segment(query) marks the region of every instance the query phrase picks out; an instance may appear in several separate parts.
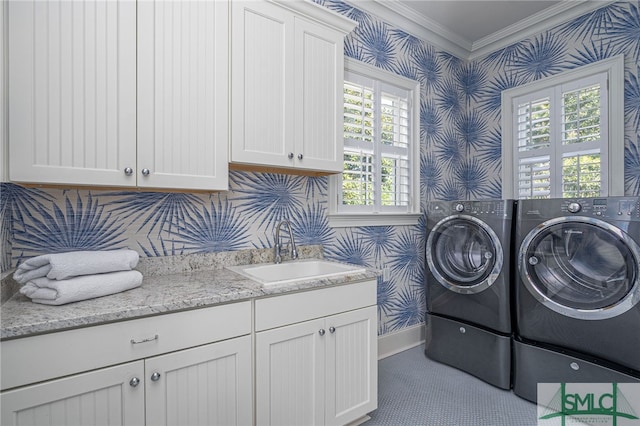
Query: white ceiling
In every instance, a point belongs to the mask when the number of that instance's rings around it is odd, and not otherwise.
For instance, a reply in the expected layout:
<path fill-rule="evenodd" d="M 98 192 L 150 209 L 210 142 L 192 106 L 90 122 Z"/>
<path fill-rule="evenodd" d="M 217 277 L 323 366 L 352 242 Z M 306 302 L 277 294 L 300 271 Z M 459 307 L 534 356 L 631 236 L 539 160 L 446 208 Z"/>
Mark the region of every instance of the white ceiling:
<path fill-rule="evenodd" d="M 347 2 L 439 47 L 461 58 L 472 59 L 499 49 L 529 36 L 613 2 L 609 0 L 379 0 L 347 0 Z"/>

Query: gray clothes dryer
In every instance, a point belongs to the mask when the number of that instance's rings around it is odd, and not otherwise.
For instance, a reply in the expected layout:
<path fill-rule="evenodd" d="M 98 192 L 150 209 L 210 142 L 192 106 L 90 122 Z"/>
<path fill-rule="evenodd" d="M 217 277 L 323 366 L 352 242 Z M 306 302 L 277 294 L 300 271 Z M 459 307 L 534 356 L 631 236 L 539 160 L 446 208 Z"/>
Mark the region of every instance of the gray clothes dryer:
<path fill-rule="evenodd" d="M 515 290 L 516 330 L 514 392 L 530 399 L 537 381 L 570 382 L 578 377 L 580 382 L 599 381 L 609 376 L 613 382 L 621 378 L 607 370 L 623 373 L 632 379 L 640 376 L 640 197 L 610 197 L 573 200 L 568 199 L 520 200 L 516 224 L 517 285 Z M 557 355 L 565 350 L 586 360 L 594 361 L 589 369 L 579 373 Z"/>
<path fill-rule="evenodd" d="M 431 359 L 456 367 L 500 388 L 509 389 L 511 385 L 511 316 L 510 303 L 512 282 L 510 253 L 514 207 L 514 200 L 493 200 L 489 201 L 451 201 L 431 202 L 427 205 L 426 280 L 426 337 L 425 354 Z"/>
<path fill-rule="evenodd" d="M 499 333 L 509 334 L 511 330 L 510 297 L 511 293 L 511 241 L 514 204 L 513 200 L 497 200 L 495 201 L 474 201 L 430 202 L 427 207 L 427 228 L 426 259 L 428 267 L 426 274 L 427 312 L 465 321 Z"/>

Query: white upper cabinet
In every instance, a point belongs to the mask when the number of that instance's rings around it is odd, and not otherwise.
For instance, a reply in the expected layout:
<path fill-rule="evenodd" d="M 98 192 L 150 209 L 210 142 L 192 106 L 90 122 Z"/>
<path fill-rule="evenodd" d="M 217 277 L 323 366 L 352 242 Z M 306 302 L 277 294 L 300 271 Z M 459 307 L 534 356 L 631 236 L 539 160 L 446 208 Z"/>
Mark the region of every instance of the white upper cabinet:
<path fill-rule="evenodd" d="M 228 2 L 168 1 L 120 1 L 98 0 L 94 2 L 75 2 L 11 1 L 8 6 L 9 74 L 9 176 L 11 181 L 30 183 L 223 190 L 228 188 Z"/>
<path fill-rule="evenodd" d="M 231 12 L 232 109 L 231 128 L 231 162 L 247 165 L 326 172 L 342 172 L 342 99 L 344 58 L 343 49 L 344 36 L 355 27 L 354 22 L 308 1 L 269 2 L 265 1 L 233 2 Z"/>
<path fill-rule="evenodd" d="M 138 2 L 138 81 L 137 178 L 138 186 L 169 188 L 212 189 L 227 189 L 228 171 L 228 3 L 224 1 L 147 1 Z"/>
<path fill-rule="evenodd" d="M 75 183 L 102 185 L 132 185 L 131 178 L 126 176 L 122 170 L 136 157 L 136 4 L 132 2 L 116 2 L 104 0 L 95 2 L 74 2 L 12 1 L 8 3 L 8 36 L 9 158 L 10 180 L 20 182 L 64 184 Z"/>
<path fill-rule="evenodd" d="M 283 166 L 291 164 L 286 155 L 293 149 L 292 121 L 288 120 L 285 106 L 293 103 L 293 36 L 285 33 L 293 31 L 293 15 L 286 10 L 267 2 L 251 2 L 247 3 L 234 1 L 231 6 L 232 10 L 231 36 L 232 68 L 232 133 L 231 156 L 232 161 Z"/>

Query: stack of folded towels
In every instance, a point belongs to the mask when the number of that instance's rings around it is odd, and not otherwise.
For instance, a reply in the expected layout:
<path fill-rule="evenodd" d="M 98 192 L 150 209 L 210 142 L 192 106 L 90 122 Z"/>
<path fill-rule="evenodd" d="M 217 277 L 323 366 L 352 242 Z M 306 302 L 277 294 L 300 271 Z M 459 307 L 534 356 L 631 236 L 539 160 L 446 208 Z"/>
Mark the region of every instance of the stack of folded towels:
<path fill-rule="evenodd" d="M 33 302 L 51 305 L 57 305 L 109 295 L 131 289 L 140 286 L 142 282 L 142 274 L 132 269 L 137 265 L 139 258 L 138 252 L 131 250 L 116 250 L 114 251 L 79 251 L 42 255 L 29 259 L 18 266 L 13 276 L 16 281 L 22 285 L 20 292 L 30 298 Z"/>

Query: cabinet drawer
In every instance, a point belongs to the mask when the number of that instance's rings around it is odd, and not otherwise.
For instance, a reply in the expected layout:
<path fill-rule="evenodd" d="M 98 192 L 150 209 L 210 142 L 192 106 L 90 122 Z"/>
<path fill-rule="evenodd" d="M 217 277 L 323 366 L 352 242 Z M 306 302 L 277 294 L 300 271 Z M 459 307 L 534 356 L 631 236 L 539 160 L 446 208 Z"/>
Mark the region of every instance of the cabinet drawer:
<path fill-rule="evenodd" d="M 256 331 L 260 331 L 335 314 L 377 304 L 377 291 L 376 280 L 308 291 L 255 300 L 255 317 Z"/>
<path fill-rule="evenodd" d="M 251 333 L 251 301 L 218 306 L 144 318 L 6 341 L 1 343 L 1 386 L 2 390 L 53 378 L 174 351 Z"/>

